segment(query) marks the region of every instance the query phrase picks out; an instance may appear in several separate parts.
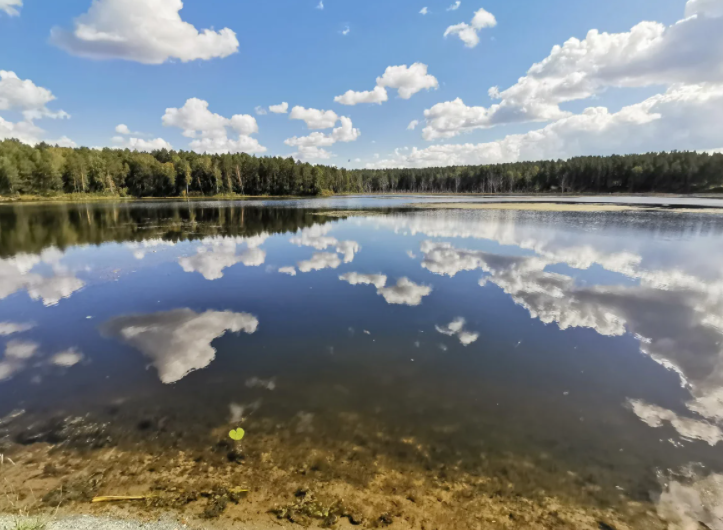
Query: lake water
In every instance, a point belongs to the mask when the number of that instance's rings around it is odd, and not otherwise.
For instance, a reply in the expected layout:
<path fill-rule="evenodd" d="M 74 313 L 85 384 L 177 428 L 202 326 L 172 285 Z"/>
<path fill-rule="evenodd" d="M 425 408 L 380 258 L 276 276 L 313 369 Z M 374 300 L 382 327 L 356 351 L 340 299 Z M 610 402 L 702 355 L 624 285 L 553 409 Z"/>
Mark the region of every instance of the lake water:
<path fill-rule="evenodd" d="M 555 498 L 609 517 L 593 523 L 644 528 L 722 528 L 723 418 L 723 216 L 659 211 L 602 213 L 492 210 L 413 210 L 390 199 L 365 198 L 304 201 L 227 202 L 0 206 L 0 418 L 0 441 L 7 456 L 50 442 L 60 452 L 119 450 L 151 453 L 183 451 L 197 455 L 215 451 L 230 428 L 245 428 L 246 469 L 274 459 L 277 473 L 294 471 L 294 480 L 350 484 L 363 494 L 383 471 L 421 478 L 414 487 L 475 483 L 475 495 L 530 499 Z M 68 418 L 80 418 L 94 429 L 70 429 Z"/>

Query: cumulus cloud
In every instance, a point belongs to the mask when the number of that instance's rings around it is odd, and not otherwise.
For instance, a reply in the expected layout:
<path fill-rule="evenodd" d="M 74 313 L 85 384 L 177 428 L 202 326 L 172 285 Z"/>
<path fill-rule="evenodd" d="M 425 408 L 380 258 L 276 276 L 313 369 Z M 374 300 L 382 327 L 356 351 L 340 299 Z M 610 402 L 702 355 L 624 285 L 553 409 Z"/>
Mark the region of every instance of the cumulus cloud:
<path fill-rule="evenodd" d="M 419 12 L 419 14 L 425 15 L 428 14 L 428 9 L 427 7 L 423 7 Z"/>
<path fill-rule="evenodd" d="M 333 154 L 325 149 L 317 146 L 299 146 L 296 152 L 292 154 L 296 159 L 301 160 L 307 161 L 312 160 L 327 160 L 332 158 Z"/>
<path fill-rule="evenodd" d="M 283 267 L 280 267 L 278 270 L 279 273 L 286 274 L 292 276 L 296 276 L 296 271 L 295 267 L 291 266 L 287 266 Z"/>
<path fill-rule="evenodd" d="M 178 260 L 180 265 L 185 272 L 198 272 L 207 280 L 216 280 L 222 278 L 224 270 L 239 263 L 249 266 L 259 266 L 265 264 L 266 252 L 257 247 L 260 243 L 255 239 L 249 241 L 244 238 L 207 238 L 203 240 L 195 255 L 188 257 L 182 257 Z M 237 247 L 246 242 L 248 248 L 237 254 Z"/>
<path fill-rule="evenodd" d="M 288 112 L 288 108 L 289 106 L 287 102 L 282 102 L 281 104 L 269 106 L 269 111 L 276 114 L 285 114 Z"/>
<path fill-rule="evenodd" d="M 370 91 L 357 92 L 350 90 L 340 96 L 335 97 L 333 101 L 346 105 L 355 105 L 361 103 L 375 103 L 380 104 L 388 99 L 386 88 L 396 89 L 400 98 L 407 99 L 418 92 L 425 89 L 438 89 L 438 82 L 435 77 L 427 73 L 427 65 L 420 63 L 415 63 L 410 66 L 404 65 L 387 67 L 383 75 L 376 80 L 376 87 Z"/>
<path fill-rule="evenodd" d="M 213 113 L 208 109 L 209 103 L 194 97 L 187 100 L 182 108 L 167 108 L 161 122 L 165 126 L 181 128 L 183 136 L 194 139 L 190 142 L 191 149 L 197 152 L 214 154 L 243 152 L 251 154 L 265 152 L 266 148 L 260 145 L 257 139 L 250 136 L 258 131 L 258 125 L 255 118 L 249 115 L 235 115 L 228 119 L 218 114 Z M 239 135 L 236 139 L 227 137 L 229 127 Z"/>
<path fill-rule="evenodd" d="M 257 115 L 265 115 L 267 114 L 267 110 L 264 108 L 260 106 L 256 106 L 255 109 L 254 109 Z"/>
<path fill-rule="evenodd" d="M 723 440 L 723 431 L 718 427 L 706 421 L 683 417 L 672 411 L 664 408 L 646 403 L 640 400 L 630 400 L 629 405 L 635 414 L 645 423 L 651 427 L 656 428 L 662 427 L 665 423 L 669 423 L 678 433 L 682 438 L 690 440 L 700 440 L 714 446 L 719 442 Z"/>
<path fill-rule="evenodd" d="M 129 149 L 135 151 L 140 151 L 151 152 L 155 150 L 165 149 L 172 150 L 173 148 L 170 143 L 161 138 L 151 139 L 148 140 L 134 137 L 125 137 L 117 136 L 112 138 L 115 147 L 123 149 Z"/>
<path fill-rule="evenodd" d="M 29 361 L 37 352 L 39 344 L 31 341 L 27 341 L 11 340 L 6 345 L 4 355 L 0 363 L 0 381 L 8 380 L 14 377 L 18 373 L 25 369 Z"/>
<path fill-rule="evenodd" d="M 143 260 L 149 249 L 156 249 L 159 247 L 171 247 L 176 245 L 175 241 L 170 241 L 159 238 L 151 238 L 153 239 L 148 239 L 138 242 L 128 242 L 123 245 L 132 251 L 134 257 L 139 260 Z M 156 252 L 156 250 L 152 250 L 152 252 Z"/>
<path fill-rule="evenodd" d="M 431 293 L 432 288 L 428 286 L 416 284 L 407 278 L 400 278 L 395 286 L 386 287 L 387 276 L 380 274 L 363 274 L 355 272 L 351 272 L 339 276 L 339 279 L 353 285 L 371 285 L 377 288 L 377 294 L 383 296 L 387 303 L 392 304 L 415 306 L 419 305 L 424 297 Z"/>
<path fill-rule="evenodd" d="M 604 336 L 619 336 L 628 333 L 639 339 L 641 352 L 656 362 L 679 375 L 683 386 L 690 390 L 691 398 L 685 406 L 699 418 L 688 417 L 651 405 L 637 403 L 633 410 L 651 426 L 668 422 L 684 437 L 715 441 L 723 422 L 723 293 L 723 278 L 706 279 L 678 270 L 647 270 L 640 267 L 640 258 L 622 253 L 596 256 L 584 247 L 554 250 L 527 240 L 527 248 L 540 248 L 538 256 L 509 256 L 456 248 L 448 243 L 426 242 L 422 245 L 425 256 L 422 266 L 437 274 L 454 275 L 460 271 L 479 269 L 489 273 L 478 282 L 483 286 L 494 284 L 537 319 L 547 324 L 555 324 L 562 330 L 574 327 L 589 328 Z M 544 270 L 549 264 L 564 263 L 577 268 L 586 268 L 596 261 L 604 267 L 640 280 L 638 285 L 592 286 L 577 285 L 573 277 Z"/>
<path fill-rule="evenodd" d="M 476 341 L 479 337 L 478 333 L 468 331 L 464 329 L 465 323 L 466 323 L 465 319 L 461 317 L 457 317 L 451 322 L 445 326 L 435 326 L 435 328 L 438 332 L 448 336 L 456 336 L 464 346 L 466 346 Z"/>
<path fill-rule="evenodd" d="M 20 13 L 19 8 L 21 8 L 23 4 L 23 0 L 0 0 L 0 11 L 4 12 L 10 16 L 18 16 Z"/>
<path fill-rule="evenodd" d="M 6 336 L 27 331 L 35 327 L 35 324 L 31 322 L 26 323 L 4 322 L 0 322 L 0 336 Z"/>
<path fill-rule="evenodd" d="M 357 91 L 349 90 L 343 94 L 334 98 L 335 102 L 345 105 L 356 105 L 362 103 L 373 103 L 380 104 L 388 100 L 388 95 L 386 89 L 380 86 L 376 86 L 372 91 Z"/>
<path fill-rule="evenodd" d="M 334 111 L 328 110 L 322 110 L 310 108 L 305 108 L 301 106 L 294 106 L 289 116 L 289 119 L 294 120 L 303 120 L 306 124 L 308 128 L 312 130 L 317 129 L 324 129 L 333 127 L 339 119 L 338 115 Z"/>
<path fill-rule="evenodd" d="M 723 526 L 723 520 L 720 513 L 720 507 L 723 503 L 723 474 L 711 473 L 706 476 L 701 476 L 690 468 L 683 471 L 672 476 L 666 476 L 659 472 L 659 478 L 663 490 L 656 503 L 657 512 L 660 518 L 668 524 L 668 530 L 691 530 L 699 528 L 708 528 L 712 530 L 720 530 Z"/>
<path fill-rule="evenodd" d="M 420 121 L 416 120 L 412 120 L 407 127 L 407 130 L 415 130 Z"/>
<path fill-rule="evenodd" d="M 328 235 L 331 228 L 329 225 L 313 225 L 315 226 L 303 229 L 300 234 L 290 239 L 291 243 L 298 246 L 308 246 L 320 250 L 324 250 L 330 247 L 335 247 L 336 251 L 344 256 L 344 263 L 349 263 L 353 261 L 355 254 L 361 250 L 361 246 L 355 241 L 348 240 L 346 241 L 340 241 L 333 237 Z"/>
<path fill-rule="evenodd" d="M 182 20 L 180 14 L 183 4 L 181 0 L 94 0 L 88 12 L 75 19 L 73 29 L 65 29 L 56 27 L 51 30 L 51 42 L 71 54 L 94 59 L 120 59 L 150 64 L 161 64 L 173 58 L 184 62 L 226 57 L 238 51 L 239 44 L 235 32 L 228 28 L 215 31 L 208 29 L 200 31 L 190 24 Z"/>
<path fill-rule="evenodd" d="M 453 165 L 491 164 L 524 160 L 567 158 L 580 155 L 606 155 L 623 152 L 642 152 L 714 148 L 723 142 L 723 131 L 717 125 L 723 117 L 723 84 L 702 84 L 698 85 L 678 85 L 636 104 L 625 107 L 613 114 L 604 107 L 592 107 L 579 114 L 562 118 L 541 129 L 522 134 L 509 135 L 497 141 L 475 144 L 454 144 L 434 145 L 424 149 L 413 148 L 410 153 L 402 153 L 367 164 L 368 168 L 399 167 L 429 167 Z M 430 139 L 439 137 L 439 131 L 456 129 L 451 120 L 452 114 L 460 117 L 456 123 L 467 123 L 463 111 L 458 114 L 452 109 L 465 107 L 461 100 L 445 103 L 450 111 L 444 113 L 448 124 L 431 130 L 429 124 L 422 133 Z"/>
<path fill-rule="evenodd" d="M 378 288 L 384 287 L 386 285 L 387 277 L 381 274 L 363 274 L 355 272 L 350 272 L 339 276 L 339 279 L 353 285 L 372 285 Z"/>
<path fill-rule="evenodd" d="M 694 85 L 723 82 L 723 58 L 721 51 L 723 44 L 723 19 L 718 0 L 700 0 L 688 2 L 687 11 L 696 14 L 667 27 L 657 22 L 641 22 L 628 32 L 612 34 L 591 30 L 584 39 L 571 38 L 562 45 L 556 45 L 545 59 L 535 64 L 512 86 L 504 90 L 493 87 L 489 90 L 489 95 L 500 102 L 488 107 L 465 106 L 460 99 L 439 104 L 426 111 L 427 125 L 424 132 L 425 139 L 448 138 L 469 130 L 510 123 L 557 120 L 570 116 L 570 112 L 559 109 L 562 103 L 590 98 L 609 87 L 638 87 L 662 85 L 672 88 L 681 84 Z M 462 24 L 447 30 L 462 36 L 466 25 Z M 476 36 L 466 34 L 468 45 L 476 45 Z M 484 14 L 477 20 L 481 23 L 486 20 Z"/>
<path fill-rule="evenodd" d="M 66 298 L 85 286 L 84 282 L 71 274 L 58 263 L 63 254 L 57 255 L 56 249 L 48 249 L 39 255 L 19 254 L 7 259 L 0 259 L 0 299 L 3 299 L 18 291 L 25 290 L 32 300 L 41 300 L 46 307 L 56 305 L 62 298 Z M 49 277 L 31 271 L 38 264 L 45 264 L 51 266 L 52 273 Z"/>
<path fill-rule="evenodd" d="M 52 111 L 47 108 L 47 104 L 56 99 L 50 90 L 36 85 L 29 79 L 20 79 L 15 72 L 0 70 L 0 111 L 7 110 L 14 110 L 21 111 L 26 120 L 32 120 L 42 118 L 69 118 L 68 114 L 63 111 Z"/>
<path fill-rule="evenodd" d="M 70 348 L 70 349 L 63 351 L 57 353 L 50 358 L 49 362 L 53 365 L 65 368 L 68 368 L 76 365 L 82 361 L 84 357 L 82 353 L 76 348 Z"/>
<path fill-rule="evenodd" d="M 321 252 L 319 253 L 314 253 L 311 259 L 298 262 L 297 266 L 300 272 L 306 273 L 307 272 L 320 270 L 328 268 L 336 269 L 341 263 L 341 261 L 338 255 L 334 253 Z"/>
<path fill-rule="evenodd" d="M 400 278 L 395 286 L 385 287 L 380 288 L 376 291 L 390 304 L 394 304 L 414 306 L 420 305 L 423 297 L 428 296 L 433 289 L 429 286 L 416 284 L 407 278 Z"/>
<path fill-rule="evenodd" d="M 453 11 L 457 10 L 460 6 L 461 5 L 461 1 L 459 0 L 457 0 L 447 8 L 447 11 Z"/>
<path fill-rule="evenodd" d="M 193 371 L 205 368 L 215 359 L 216 350 L 211 346 L 211 342 L 228 331 L 237 332 L 254 333 L 258 326 L 258 319 L 251 314 L 226 311 L 208 311 L 199 314 L 188 308 L 142 315 L 132 315 L 113 318 L 101 327 L 102 333 L 106 336 L 122 340 L 140 351 L 151 360 L 162 383 L 169 384 L 179 381 Z"/>
<path fill-rule="evenodd" d="M 332 154 L 322 148 L 331 146 L 338 142 L 351 142 L 357 140 L 361 134 L 359 130 L 353 127 L 351 119 L 342 115 L 339 119 L 341 123 L 340 127 L 334 128 L 330 134 L 325 134 L 317 131 L 303 137 L 294 137 L 286 139 L 284 143 L 287 145 L 296 147 L 300 150 L 294 155 L 301 159 L 322 158 L 329 158 Z"/>
<path fill-rule="evenodd" d="M 449 26 L 444 33 L 445 38 L 450 35 L 457 35 L 464 43 L 466 47 L 473 48 L 479 44 L 479 30 L 486 28 L 490 28 L 496 26 L 497 22 L 494 16 L 481 7 L 474 15 L 470 24 L 465 23 L 461 23 Z M 456 6 L 459 7 L 459 1 Z"/>

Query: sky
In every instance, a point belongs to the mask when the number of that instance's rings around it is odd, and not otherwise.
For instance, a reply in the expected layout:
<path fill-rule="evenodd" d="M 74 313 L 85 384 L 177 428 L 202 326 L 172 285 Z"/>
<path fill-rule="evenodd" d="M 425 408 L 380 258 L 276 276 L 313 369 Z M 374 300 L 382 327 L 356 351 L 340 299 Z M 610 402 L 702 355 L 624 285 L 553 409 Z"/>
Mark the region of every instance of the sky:
<path fill-rule="evenodd" d="M 211 153 L 244 152 L 261 156 L 291 156 L 306 161 L 352 168 L 417 167 L 490 163 L 669 150 L 723 151 L 723 0 L 549 0 L 545 2 L 497 0 L 268 0 L 261 2 L 242 0 L 0 0 L 0 138 L 17 138 L 29 144 L 45 141 L 65 146 L 113 147 L 149 150 L 162 147 Z"/>

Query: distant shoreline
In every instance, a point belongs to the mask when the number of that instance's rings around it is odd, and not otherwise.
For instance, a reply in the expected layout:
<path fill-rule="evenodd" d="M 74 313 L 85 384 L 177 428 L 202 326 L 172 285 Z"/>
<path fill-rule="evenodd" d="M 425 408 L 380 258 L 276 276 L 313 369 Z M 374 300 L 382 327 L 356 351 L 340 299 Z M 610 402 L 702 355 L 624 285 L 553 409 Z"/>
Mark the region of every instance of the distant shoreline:
<path fill-rule="evenodd" d="M 719 193 L 672 194 L 664 193 L 606 193 L 577 193 L 571 194 L 549 193 L 497 193 L 499 194 L 465 192 L 461 193 L 439 192 L 389 192 L 385 193 L 345 193 L 310 196 L 288 195 L 248 195 L 226 194 L 203 196 L 159 196 L 139 197 L 86 193 L 59 194 L 49 195 L 36 195 L 28 194 L 9 196 L 0 196 L 0 204 L 39 203 L 76 203 L 99 202 L 136 202 L 159 201 L 210 201 L 265 200 L 299 200 L 320 199 L 338 197 L 403 197 L 424 196 L 445 197 L 473 197 L 493 199 L 522 198 L 530 198 L 530 202 L 538 202 L 534 199 L 562 199 L 573 204 L 577 203 L 573 200 L 578 197 L 582 199 L 594 197 L 615 197 L 717 199 L 723 200 L 723 194 Z M 440 207 L 433 204 L 423 206 L 429 208 Z M 510 202 L 504 201 L 508 204 L 518 204 Z"/>

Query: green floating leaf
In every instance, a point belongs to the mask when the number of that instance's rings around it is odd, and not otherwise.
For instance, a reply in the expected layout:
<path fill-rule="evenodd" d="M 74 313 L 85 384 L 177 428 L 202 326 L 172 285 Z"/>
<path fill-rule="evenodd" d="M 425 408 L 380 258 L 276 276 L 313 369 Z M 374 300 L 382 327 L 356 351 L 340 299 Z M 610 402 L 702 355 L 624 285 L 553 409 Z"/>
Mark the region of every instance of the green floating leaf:
<path fill-rule="evenodd" d="M 232 440 L 237 441 L 238 441 L 242 440 L 245 434 L 245 433 L 244 429 L 240 428 L 238 428 L 229 432 L 229 436 Z"/>

